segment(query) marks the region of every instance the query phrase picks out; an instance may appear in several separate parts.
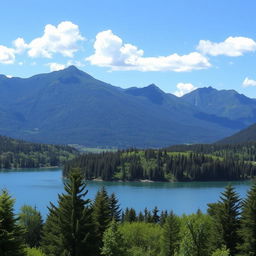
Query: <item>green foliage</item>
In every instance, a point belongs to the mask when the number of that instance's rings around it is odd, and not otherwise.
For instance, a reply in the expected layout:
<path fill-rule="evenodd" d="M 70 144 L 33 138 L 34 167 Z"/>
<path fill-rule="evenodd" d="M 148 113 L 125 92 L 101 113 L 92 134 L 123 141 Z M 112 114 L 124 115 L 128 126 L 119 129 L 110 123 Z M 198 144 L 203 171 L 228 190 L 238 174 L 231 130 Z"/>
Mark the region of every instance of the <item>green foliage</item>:
<path fill-rule="evenodd" d="M 59 195 L 58 206 L 52 206 L 50 209 L 50 214 L 47 219 L 46 228 L 44 228 L 44 234 L 42 244 L 42 248 L 47 255 L 62 255 L 79 256 L 84 254 L 89 255 L 93 255 L 91 241 L 93 232 L 93 228 L 91 216 L 91 211 L 89 207 L 90 201 L 89 199 L 84 199 L 87 193 L 86 186 L 80 171 L 75 169 L 69 175 L 65 182 L 65 190 L 66 194 Z"/>
<path fill-rule="evenodd" d="M 21 210 L 19 214 L 19 222 L 20 226 L 22 226 L 25 231 L 25 241 L 28 246 L 33 247 L 38 247 L 41 239 L 41 235 L 43 226 L 43 222 L 41 214 L 34 208 L 30 206 L 26 205 L 24 205 L 21 209 Z"/>
<path fill-rule="evenodd" d="M 225 248 L 219 249 L 217 249 L 217 250 L 213 252 L 212 256 L 230 256 L 230 251 L 224 247 Z"/>
<path fill-rule="evenodd" d="M 115 194 L 113 192 L 110 196 L 109 201 L 110 201 L 109 205 L 110 203 L 110 213 L 112 221 L 113 219 L 118 222 L 119 220 L 120 222 L 121 216 L 121 211 L 120 206 L 118 202 L 118 199 L 117 199 Z"/>
<path fill-rule="evenodd" d="M 212 216 L 214 220 L 214 225 L 216 229 L 216 234 L 220 240 L 220 243 L 230 250 L 230 256 L 237 254 L 237 248 L 239 244 L 240 240 L 238 232 L 240 227 L 240 212 L 241 206 L 239 197 L 232 186 L 230 184 L 221 195 L 220 200 L 217 204 L 209 205 L 210 208 L 209 211 Z"/>
<path fill-rule="evenodd" d="M 3 256 L 24 256 L 25 254 L 24 247 L 25 249 L 25 244 L 23 240 L 24 231 L 23 230 L 18 224 L 17 226 L 17 220 L 13 212 L 14 200 L 10 196 L 6 190 L 3 190 L 1 195 L 0 196 L 0 255 Z"/>
<path fill-rule="evenodd" d="M 110 225 L 108 229 L 104 232 L 103 239 L 103 246 L 101 250 L 101 254 L 107 256 L 126 256 L 127 254 L 127 246 L 125 243 L 123 236 L 119 230 L 118 231 L 118 226 L 116 222 L 113 220 Z"/>
<path fill-rule="evenodd" d="M 61 255 L 62 249 L 62 243 L 60 235 L 60 231 L 59 218 L 57 214 L 57 209 L 52 203 L 51 206 L 48 208 L 49 212 L 45 223 L 43 227 L 42 239 L 40 244 L 43 251 L 47 256 L 56 256 Z"/>
<path fill-rule="evenodd" d="M 242 239 L 242 243 L 240 247 L 241 252 L 244 253 L 241 255 L 252 255 L 252 256 L 256 255 L 256 184 L 254 184 L 247 194 L 247 197 L 243 203 L 242 213 L 241 220 L 241 229 L 240 234 Z"/>
<path fill-rule="evenodd" d="M 134 222 L 132 223 L 123 223 L 120 227 L 120 232 L 122 233 L 125 240 L 129 247 L 128 251 L 128 255 L 131 256 L 147 255 L 148 256 L 156 256 L 160 255 L 161 248 L 161 244 L 159 243 L 159 239 L 162 235 L 162 230 L 160 226 L 159 225 L 141 222 Z"/>
<path fill-rule="evenodd" d="M 191 181 L 234 180 L 249 179 L 256 176 L 256 166 L 254 161 L 256 161 L 256 144 L 249 144 L 247 145 L 204 145 L 176 146 L 165 149 L 154 150 L 150 149 L 144 150 L 140 150 L 132 149 L 124 151 L 112 152 L 107 152 L 99 154 L 86 154 L 77 156 L 76 158 L 66 163 L 64 170 L 64 175 L 67 175 L 70 170 L 75 167 L 81 168 L 87 180 L 96 178 L 100 178 L 104 180 L 111 180 L 120 179 L 124 181 L 131 180 L 139 180 L 168 181 L 171 179 L 175 181 Z"/>
<path fill-rule="evenodd" d="M 163 226 L 163 233 L 161 238 L 162 244 L 162 256 L 173 256 L 177 254 L 179 250 L 181 236 L 180 233 L 180 219 L 171 212 L 169 216 L 167 217 Z"/>
<path fill-rule="evenodd" d="M 40 249 L 36 248 L 27 248 L 25 249 L 26 253 L 26 256 L 46 256 Z"/>
<path fill-rule="evenodd" d="M 76 150 L 70 147 L 66 146 L 49 145 L 45 144 L 31 143 L 2 136 L 0 136 L 0 169 L 21 168 L 33 168 L 54 166 L 58 166 L 63 165 L 65 161 L 73 159 L 77 152 Z"/>
<path fill-rule="evenodd" d="M 183 229 L 181 235 L 182 239 L 181 244 L 181 255 L 186 256 L 210 256 L 212 251 L 211 241 L 212 231 L 212 222 L 210 217 L 206 215 L 200 213 L 198 214 L 194 214 L 183 218 L 184 225 L 183 223 Z"/>
<path fill-rule="evenodd" d="M 103 235 L 106 230 L 111 222 L 113 213 L 111 210 L 110 201 L 106 190 L 105 187 L 101 187 L 103 188 L 98 192 L 96 196 L 92 207 L 93 209 L 93 220 L 95 224 L 96 233 L 97 237 L 97 241 L 94 242 L 97 244 L 96 248 L 100 248 L 102 247 L 102 243 Z"/>

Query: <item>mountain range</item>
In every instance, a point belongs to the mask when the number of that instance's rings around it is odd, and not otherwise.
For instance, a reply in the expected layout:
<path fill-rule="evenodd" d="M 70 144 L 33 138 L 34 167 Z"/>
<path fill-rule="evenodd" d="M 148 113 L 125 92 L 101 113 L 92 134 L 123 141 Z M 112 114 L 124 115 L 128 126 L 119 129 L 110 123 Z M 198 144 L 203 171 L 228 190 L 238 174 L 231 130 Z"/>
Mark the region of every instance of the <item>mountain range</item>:
<path fill-rule="evenodd" d="M 120 148 L 135 147 L 161 147 L 173 144 L 210 143 L 231 135 L 236 132 L 256 122 L 256 100 L 240 94 L 233 90 L 217 90 L 211 87 L 198 89 L 181 97 L 166 93 L 153 84 L 143 88 L 134 87 L 127 89 L 123 89 L 98 80 L 73 66 L 66 69 L 49 73 L 36 75 L 29 78 L 9 78 L 0 74 L 0 134 L 35 142 L 40 142 L 58 144 L 78 144 L 90 147 L 116 147 Z"/>

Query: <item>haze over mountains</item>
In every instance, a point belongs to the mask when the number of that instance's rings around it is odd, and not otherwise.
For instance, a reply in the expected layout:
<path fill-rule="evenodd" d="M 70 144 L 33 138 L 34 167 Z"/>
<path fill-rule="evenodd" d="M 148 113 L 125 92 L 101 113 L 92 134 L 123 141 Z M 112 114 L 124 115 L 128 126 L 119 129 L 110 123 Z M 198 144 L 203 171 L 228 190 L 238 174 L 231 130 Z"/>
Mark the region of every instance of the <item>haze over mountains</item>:
<path fill-rule="evenodd" d="M 154 84 L 141 88 L 134 87 L 127 89 L 122 89 L 100 81 L 73 66 L 60 71 L 37 75 L 27 79 L 0 77 L 0 134 L 37 142 L 64 144 L 79 144 L 93 147 L 97 146 L 108 147 L 159 147 L 183 143 L 209 143 L 219 140 L 244 128 L 256 121 L 256 100 L 251 99 L 232 90 L 223 90 L 219 91 L 210 87 L 198 89 L 180 98 L 162 91 Z"/>

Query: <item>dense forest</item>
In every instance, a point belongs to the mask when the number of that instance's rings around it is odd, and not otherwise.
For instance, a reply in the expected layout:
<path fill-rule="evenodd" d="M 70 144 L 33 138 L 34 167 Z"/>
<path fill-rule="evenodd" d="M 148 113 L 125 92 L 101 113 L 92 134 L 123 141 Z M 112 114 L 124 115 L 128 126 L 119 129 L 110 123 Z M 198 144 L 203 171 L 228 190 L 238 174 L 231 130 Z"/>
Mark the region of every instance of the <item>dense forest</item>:
<path fill-rule="evenodd" d="M 256 235 L 255 231 L 256 215 L 256 183 L 251 187 L 247 194 L 246 198 L 242 201 L 231 184 L 222 192 L 219 201 L 208 205 L 207 213 L 198 212 L 190 215 L 177 216 L 170 209 L 160 212 L 156 207 L 152 210 L 146 209 L 142 212 L 137 212 L 132 208 L 121 211 L 116 194 L 109 195 L 104 186 L 100 189 L 93 200 L 88 199 L 86 185 L 82 174 L 78 169 L 71 172 L 65 181 L 65 192 L 59 196 L 57 205 L 50 204 L 48 216 L 44 222 L 36 208 L 26 205 L 21 208 L 17 219 L 13 211 L 14 201 L 5 189 L 0 195 L 0 256 L 97 256 L 218 256 L 241 256 L 256 255 Z"/>
<path fill-rule="evenodd" d="M 67 146 L 50 145 L 46 144 L 31 143 L 20 140 L 16 140 L 8 137 L 0 136 L 0 169 L 21 168 L 35 168 L 42 167 L 59 166 L 63 165 L 65 161 L 70 160 L 78 153 L 77 150 Z"/>
<path fill-rule="evenodd" d="M 142 180 L 146 179 L 156 181 L 202 181 L 237 180 L 250 179 L 256 176 L 256 143 L 233 145 L 219 145 L 215 144 L 203 145 L 179 145 L 157 150 L 153 149 L 142 150 L 132 149 L 115 152 L 105 152 L 98 154 L 86 154 L 80 155 L 65 164 L 64 175 L 67 175 L 70 169 L 76 167 L 81 169 L 86 179 L 90 180 L 99 178 L 103 180 L 121 180 L 125 181 Z"/>

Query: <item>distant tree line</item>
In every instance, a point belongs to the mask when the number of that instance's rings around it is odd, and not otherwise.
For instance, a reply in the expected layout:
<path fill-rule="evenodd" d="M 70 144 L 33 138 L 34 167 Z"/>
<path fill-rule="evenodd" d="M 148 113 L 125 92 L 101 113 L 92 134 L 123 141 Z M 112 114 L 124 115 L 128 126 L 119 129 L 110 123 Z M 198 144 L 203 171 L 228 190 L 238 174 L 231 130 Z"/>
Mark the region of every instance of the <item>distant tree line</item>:
<path fill-rule="evenodd" d="M 52 166 L 59 166 L 64 164 L 64 162 L 73 158 L 77 152 L 76 150 L 72 148 L 67 146 L 49 145 L 47 144 L 31 143 L 20 140 L 16 140 L 5 136 L 0 136 L 0 169 L 21 168 L 34 168 Z"/>
<path fill-rule="evenodd" d="M 233 144 L 203 144 L 181 145 L 174 145 L 166 148 L 167 151 L 176 152 L 192 152 L 204 154 L 209 154 L 221 157 L 234 159 L 244 161 L 256 161 L 256 142 L 247 142 L 249 143 Z"/>
<path fill-rule="evenodd" d="M 88 199 L 86 185 L 80 171 L 75 169 L 71 171 L 65 182 L 65 192 L 59 196 L 57 205 L 50 204 L 49 213 L 44 223 L 40 214 L 35 208 L 28 206 L 23 206 L 17 218 L 13 211 L 14 201 L 5 189 L 0 195 L 0 255 L 5 256 L 100 256 L 200 256 L 241 256 L 256 255 L 256 187 L 255 183 L 249 190 L 245 199 L 242 200 L 230 184 L 221 195 L 219 201 L 208 205 L 208 212 L 204 215 L 200 210 L 196 214 L 177 216 L 171 211 L 159 211 L 156 207 L 151 211 L 146 209 L 142 212 L 136 213 L 135 209 L 131 208 L 122 212 L 115 194 L 109 195 L 104 187 L 99 190 L 94 200 Z"/>
<path fill-rule="evenodd" d="M 177 146 L 166 149 L 161 149 L 157 150 L 151 149 L 144 150 L 130 149 L 125 151 L 111 152 L 105 152 L 98 154 L 86 154 L 80 155 L 65 164 L 64 171 L 65 176 L 73 168 L 80 168 L 84 174 L 85 178 L 89 180 L 99 178 L 106 181 L 113 180 L 118 180 L 129 181 L 146 179 L 156 181 L 209 181 L 232 180 L 238 180 L 249 179 L 256 176 L 256 166 L 253 160 L 255 156 L 254 148 L 251 144 L 243 147 L 231 145 L 223 147 L 213 145 Z M 245 159 L 237 157 L 237 153 L 243 155 L 246 150 L 249 156 Z"/>

